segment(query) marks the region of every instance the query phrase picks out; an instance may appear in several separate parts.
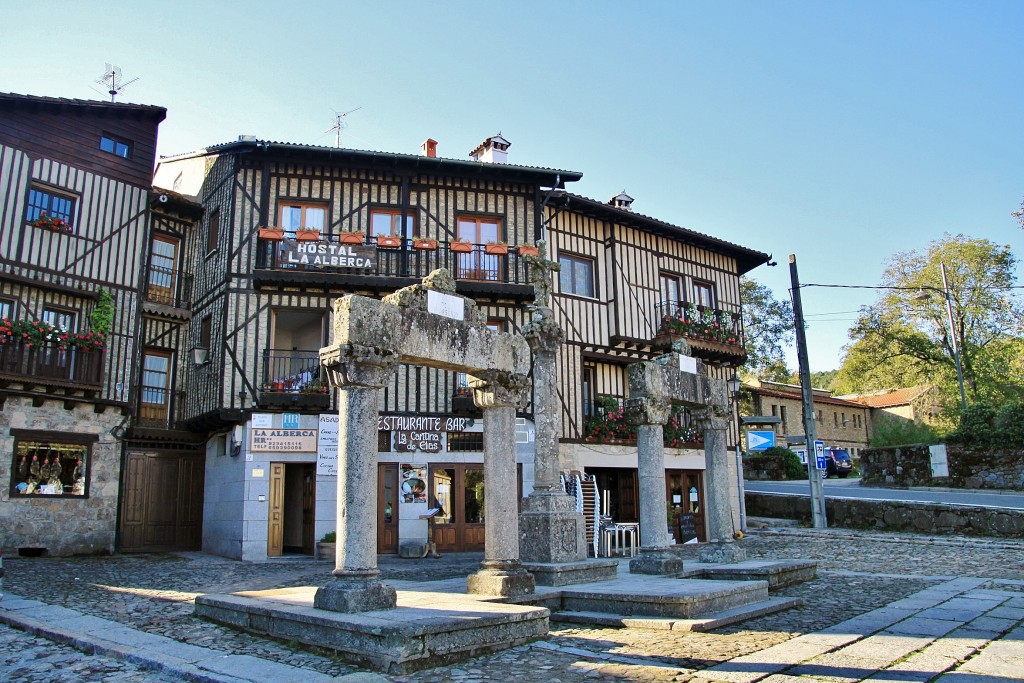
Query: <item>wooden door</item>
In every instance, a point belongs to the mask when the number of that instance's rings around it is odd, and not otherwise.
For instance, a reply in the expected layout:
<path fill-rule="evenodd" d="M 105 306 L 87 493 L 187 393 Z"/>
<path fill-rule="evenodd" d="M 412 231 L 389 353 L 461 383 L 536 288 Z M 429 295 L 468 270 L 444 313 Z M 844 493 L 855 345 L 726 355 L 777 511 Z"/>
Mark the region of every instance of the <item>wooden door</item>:
<path fill-rule="evenodd" d="M 284 501 L 285 463 L 270 463 L 268 507 L 268 542 L 267 553 L 268 557 L 278 557 L 283 554 L 284 536 Z"/>
<path fill-rule="evenodd" d="M 306 555 L 314 555 L 315 545 L 316 540 L 314 536 L 315 524 L 315 464 L 310 463 L 302 466 L 301 476 L 303 485 L 302 492 L 302 553 Z"/>
<path fill-rule="evenodd" d="M 129 451 L 126 456 L 122 487 L 120 533 L 119 547 L 123 552 L 193 550 L 201 549 L 204 464 L 203 454 L 193 453 L 146 451 Z"/>
<path fill-rule="evenodd" d="M 678 543 L 687 542 L 695 532 L 698 541 L 702 542 L 706 541 L 703 482 L 703 472 L 699 470 L 668 469 L 666 473 L 666 500 L 671 509 L 669 517 L 669 529 Z"/>
<path fill-rule="evenodd" d="M 485 540 L 484 525 L 484 513 L 485 509 L 483 468 L 482 464 L 445 464 L 431 466 L 429 479 L 430 507 L 438 506 L 441 510 L 430 522 L 433 539 L 439 551 L 457 552 L 480 551 L 484 549 Z"/>
<path fill-rule="evenodd" d="M 398 465 L 394 463 L 378 464 L 378 483 L 377 500 L 378 504 L 377 525 L 377 552 L 381 554 L 398 554 L 398 523 L 399 519 L 398 510 Z"/>

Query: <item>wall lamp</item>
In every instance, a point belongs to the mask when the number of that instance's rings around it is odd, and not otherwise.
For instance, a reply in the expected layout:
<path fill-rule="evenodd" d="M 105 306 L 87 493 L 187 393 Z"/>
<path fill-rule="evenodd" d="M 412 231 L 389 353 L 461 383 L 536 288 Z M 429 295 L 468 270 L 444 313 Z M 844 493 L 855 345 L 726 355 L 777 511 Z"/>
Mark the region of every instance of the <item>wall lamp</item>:
<path fill-rule="evenodd" d="M 192 362 L 196 365 L 205 365 L 209 359 L 209 349 L 201 344 L 198 344 L 191 349 L 191 354 Z"/>

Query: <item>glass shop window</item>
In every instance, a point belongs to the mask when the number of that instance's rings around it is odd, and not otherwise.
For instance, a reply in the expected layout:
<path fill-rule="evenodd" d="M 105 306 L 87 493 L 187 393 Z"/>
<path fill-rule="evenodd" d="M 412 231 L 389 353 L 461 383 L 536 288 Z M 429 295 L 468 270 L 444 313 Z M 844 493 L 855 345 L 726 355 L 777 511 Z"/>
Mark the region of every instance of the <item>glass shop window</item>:
<path fill-rule="evenodd" d="M 85 444 L 65 443 L 46 441 L 16 440 L 11 471 L 11 497 L 45 496 L 88 497 L 88 488 L 90 463 L 90 446 Z"/>

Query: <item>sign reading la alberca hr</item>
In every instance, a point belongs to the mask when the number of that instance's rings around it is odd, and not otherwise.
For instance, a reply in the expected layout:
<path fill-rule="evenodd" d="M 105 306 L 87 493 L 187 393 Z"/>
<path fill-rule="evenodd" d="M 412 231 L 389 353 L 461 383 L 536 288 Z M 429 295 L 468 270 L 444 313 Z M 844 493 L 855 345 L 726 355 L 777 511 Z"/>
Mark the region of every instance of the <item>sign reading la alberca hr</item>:
<path fill-rule="evenodd" d="M 340 244 L 324 241 L 297 241 L 293 239 L 282 239 L 280 264 L 321 268 L 345 268 L 372 269 L 376 267 L 377 249 L 376 245 L 366 245 Z"/>

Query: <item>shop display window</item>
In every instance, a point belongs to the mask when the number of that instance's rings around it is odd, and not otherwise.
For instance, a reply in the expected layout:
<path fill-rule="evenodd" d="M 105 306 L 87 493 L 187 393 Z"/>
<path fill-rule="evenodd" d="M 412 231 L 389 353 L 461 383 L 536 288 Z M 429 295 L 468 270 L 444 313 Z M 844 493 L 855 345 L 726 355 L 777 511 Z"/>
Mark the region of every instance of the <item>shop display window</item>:
<path fill-rule="evenodd" d="M 84 498 L 88 496 L 88 486 L 91 463 L 91 449 L 89 444 L 25 439 L 18 438 L 15 443 L 11 473 L 11 497 L 59 496 Z"/>

